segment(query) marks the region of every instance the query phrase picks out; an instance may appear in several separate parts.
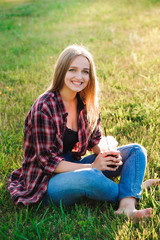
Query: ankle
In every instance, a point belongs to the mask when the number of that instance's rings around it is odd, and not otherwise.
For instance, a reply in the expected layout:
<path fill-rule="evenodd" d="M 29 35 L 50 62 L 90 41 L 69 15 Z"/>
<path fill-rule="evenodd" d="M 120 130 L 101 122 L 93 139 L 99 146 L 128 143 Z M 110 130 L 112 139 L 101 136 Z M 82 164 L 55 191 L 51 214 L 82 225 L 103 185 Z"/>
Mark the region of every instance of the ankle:
<path fill-rule="evenodd" d="M 136 203 L 136 199 L 133 197 L 128 197 L 121 199 L 119 205 L 119 209 L 129 209 L 132 210 L 130 209 L 134 210 L 135 208 Z"/>

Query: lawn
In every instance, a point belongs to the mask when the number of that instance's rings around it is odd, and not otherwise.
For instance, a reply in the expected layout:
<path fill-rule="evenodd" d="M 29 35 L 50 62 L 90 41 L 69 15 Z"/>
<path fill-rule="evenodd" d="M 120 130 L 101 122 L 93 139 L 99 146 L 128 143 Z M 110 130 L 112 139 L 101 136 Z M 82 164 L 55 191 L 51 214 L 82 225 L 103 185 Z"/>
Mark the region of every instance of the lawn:
<path fill-rule="evenodd" d="M 141 144 L 148 150 L 148 163 L 144 179 L 160 177 L 160 69 L 160 57 L 159 53 L 160 39 L 160 26 L 159 22 L 160 10 L 160 0 L 154 0 L 33 0 L 0 0 L 0 138 L 0 239 L 8 239 L 17 240 L 24 239 L 28 240 L 65 239 L 114 239 L 118 240 L 139 239 L 159 239 L 160 233 L 160 188 L 152 188 L 143 192 L 142 199 L 136 207 L 139 208 L 153 207 L 153 218 L 137 223 L 124 217 L 117 217 L 113 214 L 118 204 L 98 202 L 84 199 L 77 205 L 69 207 L 59 207 L 54 206 L 48 207 L 38 204 L 31 207 L 15 206 L 11 201 L 7 188 L 8 179 L 12 171 L 20 167 L 23 159 L 23 141 L 24 121 L 27 114 L 37 97 L 46 90 L 51 81 L 55 61 L 60 53 L 67 45 L 75 43 L 85 45 L 92 53 L 95 61 L 99 83 L 99 102 L 101 113 L 103 134 L 115 136 L 120 145 L 135 142 Z"/>

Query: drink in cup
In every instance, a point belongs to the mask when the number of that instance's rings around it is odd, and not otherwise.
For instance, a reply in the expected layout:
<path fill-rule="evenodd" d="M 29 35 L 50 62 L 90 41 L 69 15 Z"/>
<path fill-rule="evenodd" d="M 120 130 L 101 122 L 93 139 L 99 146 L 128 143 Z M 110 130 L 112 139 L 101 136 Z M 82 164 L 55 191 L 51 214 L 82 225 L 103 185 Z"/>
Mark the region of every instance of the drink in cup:
<path fill-rule="evenodd" d="M 108 137 L 102 137 L 102 138 L 99 144 L 101 150 L 101 154 L 102 153 L 109 151 L 117 151 L 118 142 L 117 142 L 115 138 L 111 136 L 106 136 Z M 118 166 L 114 165 L 108 165 L 108 167 L 111 167 L 114 168 Z M 106 156 L 111 156 L 117 158 L 117 154 L 116 156 L 114 155 L 108 155 Z"/>

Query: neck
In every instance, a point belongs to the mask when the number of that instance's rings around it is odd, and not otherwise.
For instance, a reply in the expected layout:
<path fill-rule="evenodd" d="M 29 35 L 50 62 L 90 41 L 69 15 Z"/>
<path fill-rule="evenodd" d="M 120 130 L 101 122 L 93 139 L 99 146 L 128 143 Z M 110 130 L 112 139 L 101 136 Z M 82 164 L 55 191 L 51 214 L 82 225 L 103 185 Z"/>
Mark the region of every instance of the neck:
<path fill-rule="evenodd" d="M 65 91 L 63 87 L 60 91 L 61 96 L 64 102 L 69 102 L 67 103 L 75 101 L 77 93 L 78 92 L 74 92 L 68 91 L 65 89 Z"/>

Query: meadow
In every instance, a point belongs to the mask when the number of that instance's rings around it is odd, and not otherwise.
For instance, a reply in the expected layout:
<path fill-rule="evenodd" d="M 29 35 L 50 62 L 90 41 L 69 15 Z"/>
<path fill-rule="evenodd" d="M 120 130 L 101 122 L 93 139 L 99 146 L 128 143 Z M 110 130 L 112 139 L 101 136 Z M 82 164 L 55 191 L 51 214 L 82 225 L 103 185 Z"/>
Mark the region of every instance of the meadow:
<path fill-rule="evenodd" d="M 38 204 L 30 207 L 16 206 L 12 203 L 7 187 L 9 175 L 12 171 L 20 167 L 23 159 L 23 141 L 24 121 L 29 110 L 38 96 L 45 91 L 51 82 L 55 61 L 62 50 L 69 44 L 81 44 L 87 47 L 94 56 L 99 83 L 99 100 L 102 122 L 102 130 L 104 135 L 113 135 L 121 145 L 133 142 L 141 144 L 147 149 L 148 157 L 148 163 L 144 179 L 160 177 L 160 51 L 160 26 L 159 22 L 160 10 L 160 0 L 154 0 L 33 0 L 0 0 L 0 217 L 0 239 L 24 240 L 36 240 L 59 239 L 66 240 L 93 239 L 114 239 L 118 240 L 139 239 L 159 239 L 160 233 L 160 187 L 143 191 L 142 200 L 138 203 L 137 208 L 153 207 L 153 215 L 150 219 L 141 221 L 137 223 L 123 216 L 117 217 L 113 214 L 118 205 L 82 199 L 76 206 L 66 207 L 62 206 L 59 208 L 55 206 L 48 207 Z"/>

